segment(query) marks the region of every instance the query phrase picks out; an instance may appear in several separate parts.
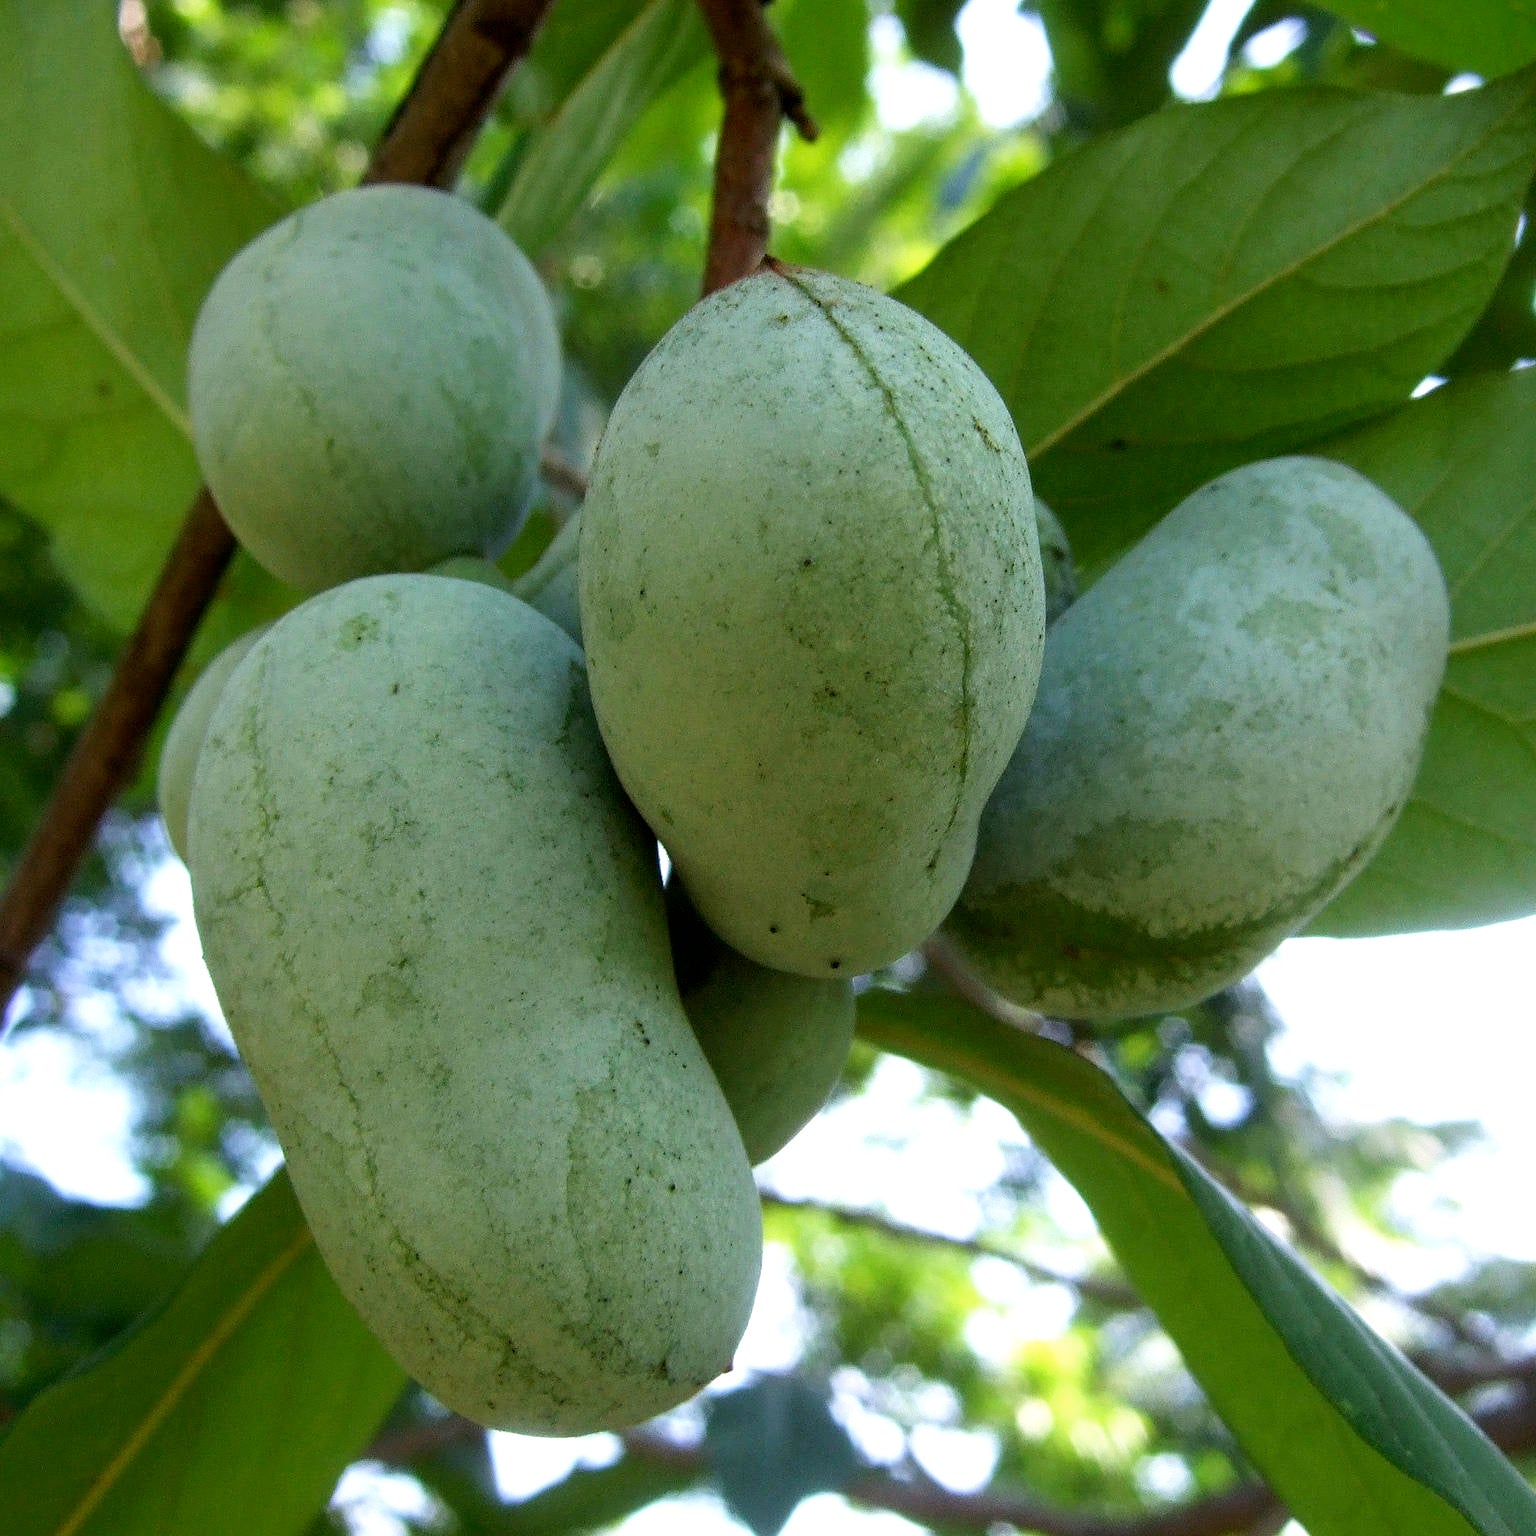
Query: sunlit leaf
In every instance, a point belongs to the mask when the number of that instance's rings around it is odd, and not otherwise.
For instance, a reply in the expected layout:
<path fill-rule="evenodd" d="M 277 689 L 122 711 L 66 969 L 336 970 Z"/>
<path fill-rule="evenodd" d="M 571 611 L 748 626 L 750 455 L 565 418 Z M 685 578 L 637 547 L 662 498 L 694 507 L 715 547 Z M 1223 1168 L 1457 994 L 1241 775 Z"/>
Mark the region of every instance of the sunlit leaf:
<path fill-rule="evenodd" d="M 1536 60 L 1536 4 L 1528 0 L 1408 0 L 1319 0 L 1320 6 L 1409 55 L 1452 69 L 1499 75 Z"/>
<path fill-rule="evenodd" d="M 691 0 L 649 0 L 587 71 L 544 126 L 536 130 L 523 151 L 497 219 L 529 254 L 537 254 L 566 225 L 615 151 L 652 101 L 707 53 L 708 42 L 698 8 Z"/>
<path fill-rule="evenodd" d="M 1404 815 L 1366 869 L 1312 924 L 1313 932 L 1344 935 L 1465 926 L 1515 917 L 1536 909 L 1536 369 L 1455 381 L 1385 418 L 1324 445 L 1319 451 L 1349 463 L 1373 479 L 1418 519 L 1436 548 L 1452 597 L 1452 652 L 1422 765 Z"/>
<path fill-rule="evenodd" d="M 1400 402 L 1454 347 L 1486 302 L 1513 248 L 1517 217 L 1536 157 L 1536 74 L 1455 96 L 1415 98 L 1299 88 L 1169 109 L 1067 156 L 1002 200 L 898 293 L 964 344 L 997 384 L 1014 414 L 1041 493 L 1067 524 L 1084 574 L 1094 575 L 1186 492 L 1233 465 L 1305 444 Z"/>
<path fill-rule="evenodd" d="M 6 1536 L 158 1536 L 184 1532 L 207 1536 L 293 1536 L 304 1529 L 405 1384 L 403 1373 L 345 1302 L 319 1258 L 285 1175 L 279 1174 L 221 1230 L 171 1299 L 94 1364 L 39 1396 L 0 1442 L 0 1503 Z"/>
<path fill-rule="evenodd" d="M 190 449 L 184 398 L 185 348 L 201 298 L 229 256 L 281 212 L 237 168 L 204 145 L 143 83 L 114 30 L 114 7 L 83 0 L 40 5 L 0 0 L 0 491 L 53 532 L 58 563 L 79 592 L 107 618 L 123 628 L 132 621 L 180 523 L 199 478 Z M 227 620 L 231 630 L 256 622 L 282 601 L 274 585 L 248 567 L 236 578 L 244 609 Z"/>
<path fill-rule="evenodd" d="M 1536 1493 L 1466 1416 L 1387 1345 L 1197 1166 L 1162 1140 L 1103 1073 L 1076 1053 L 997 1021 L 958 999 L 875 990 L 859 998 L 859 1032 L 872 1043 L 964 1078 L 1008 1108 L 1087 1202 L 1129 1279 L 1156 1312 L 1190 1369 L 1251 1458 L 1312 1536 L 1468 1536 L 1513 1536 L 1536 1529 Z"/>

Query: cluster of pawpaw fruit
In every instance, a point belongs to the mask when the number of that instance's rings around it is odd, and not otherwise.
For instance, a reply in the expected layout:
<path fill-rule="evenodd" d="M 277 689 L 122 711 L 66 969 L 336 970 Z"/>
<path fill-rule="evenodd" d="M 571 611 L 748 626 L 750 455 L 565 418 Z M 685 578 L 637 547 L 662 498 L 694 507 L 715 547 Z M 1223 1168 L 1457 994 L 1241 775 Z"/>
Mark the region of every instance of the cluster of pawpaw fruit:
<path fill-rule="evenodd" d="M 314 595 L 215 659 L 188 696 L 165 741 L 160 804 L 189 866 L 204 953 L 231 1028 L 266 1103 L 319 1249 L 348 1297 L 400 1361 L 448 1406 L 494 1426 L 557 1435 L 625 1425 L 677 1404 L 727 1367 L 754 1300 L 762 1233 L 751 1168 L 790 1138 L 828 1097 L 852 1038 L 854 976 L 890 964 L 941 930 L 987 983 L 1018 1003 L 1074 1017 L 1122 1016 L 1185 1005 L 1234 980 L 1321 907 L 1369 858 L 1409 793 L 1445 659 L 1448 603 L 1433 553 L 1408 516 L 1354 471 L 1318 459 L 1276 459 L 1234 471 L 1194 494 L 1075 603 L 1065 536 L 1032 495 L 1024 456 L 1004 402 L 958 346 L 901 304 L 829 275 L 773 266 L 701 302 L 663 338 L 614 406 L 583 507 L 531 572 L 510 582 L 492 562 L 522 522 L 560 382 L 558 335 L 538 277 L 499 228 L 447 194 L 391 186 L 338 195 L 281 221 L 234 259 L 209 295 L 193 335 L 188 388 L 198 459 L 231 528 L 272 573 Z"/>

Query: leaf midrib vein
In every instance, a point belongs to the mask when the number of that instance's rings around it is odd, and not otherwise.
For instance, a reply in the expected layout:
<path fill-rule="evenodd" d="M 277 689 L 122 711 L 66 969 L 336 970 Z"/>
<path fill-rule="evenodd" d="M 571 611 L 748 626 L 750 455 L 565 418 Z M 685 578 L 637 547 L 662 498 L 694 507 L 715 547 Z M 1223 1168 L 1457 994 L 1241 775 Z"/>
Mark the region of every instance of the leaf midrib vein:
<path fill-rule="evenodd" d="M 1049 451 L 1080 426 L 1169 359 L 1256 298 L 1367 229 L 1386 220 L 1399 209 L 1454 174 L 1455 168 L 1505 128 L 1510 120 L 1528 107 L 1528 98 L 1522 97 L 1505 115 L 1496 120 L 1433 175 L 1418 182 L 1365 217 L 1339 230 L 1334 236 L 1236 294 L 1226 304 L 1216 306 L 1204 319 L 1184 330 L 1131 371 L 1112 382 L 1069 417 L 1026 449 L 1031 461 Z"/>
<path fill-rule="evenodd" d="M 134 352 L 125 339 L 88 300 L 83 292 L 51 257 L 44 242 L 31 230 L 10 200 L 0 197 L 0 218 L 44 277 L 62 297 L 71 310 L 143 391 L 178 432 L 190 439 L 190 423 L 186 415 Z"/>
<path fill-rule="evenodd" d="M 305 1225 L 292 1241 L 258 1273 L 191 1354 L 113 1458 L 94 1479 L 72 1511 L 57 1528 L 53 1536 L 74 1536 L 100 1505 L 190 1389 L 209 1363 L 261 1300 L 312 1244 L 312 1235 Z"/>

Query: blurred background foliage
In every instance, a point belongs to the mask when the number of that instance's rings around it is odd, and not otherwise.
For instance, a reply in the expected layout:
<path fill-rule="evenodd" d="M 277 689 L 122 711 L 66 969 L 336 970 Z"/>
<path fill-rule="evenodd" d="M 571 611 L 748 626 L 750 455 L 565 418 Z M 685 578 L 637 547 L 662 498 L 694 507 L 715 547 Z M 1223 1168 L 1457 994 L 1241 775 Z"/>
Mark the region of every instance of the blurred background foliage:
<path fill-rule="evenodd" d="M 872 1461 L 966 1490 L 991 1484 L 1067 1508 L 1132 1513 L 1226 1488 L 1248 1472 L 1151 1317 L 1115 1275 L 1081 1205 L 1006 1116 L 965 1088 L 859 1045 L 811 1156 L 790 1152 L 764 1169 L 770 1288 L 751 1364 L 709 1411 L 711 1463 L 677 1457 L 645 1433 L 588 1447 L 590 1466 L 556 1465 L 553 1485 L 520 1504 L 504 1496 L 519 1449 L 499 1449 L 500 1483 L 484 1440 L 410 1395 L 324 1518 L 327 1529 L 549 1532 L 602 1530 L 650 1507 L 724 1524 L 728 1506 L 768 1530 L 806 1493 L 844 1486 Z M 114 1205 L 62 1191 L 32 1170 L 27 1147 L 0 1127 L 0 1420 L 109 1340 L 169 1289 L 218 1223 L 276 1164 L 275 1144 L 225 1034 L 192 984 L 180 881 L 144 788 L 110 821 L 54 937 L 35 960 L 7 1049 L 19 1060 L 131 1098 Z M 778 0 L 773 16 L 825 132 L 816 144 L 788 143 L 774 205 L 776 254 L 891 287 L 1007 189 L 1081 142 L 1172 100 L 1170 71 L 1206 15 L 1206 0 L 1042 0 L 1021 10 L 1049 48 L 1052 72 L 1033 112 L 1005 127 L 990 121 L 970 88 L 957 0 Z M 1151 1119 L 1278 1228 L 1388 1336 L 1486 1395 L 1529 1347 L 1536 1318 L 1536 1271 L 1502 1255 L 1431 1247 L 1396 1198 L 1405 1180 L 1429 1177 L 1477 1137 L 1475 1125 L 1341 1124 L 1315 1074 L 1280 1075 L 1271 1048 L 1285 1026 L 1251 983 L 1183 1015 L 1134 1021 L 1079 1044 L 1113 1072 Z M 351 184 L 446 10 L 428 0 L 123 0 L 119 32 L 147 79 L 197 130 L 290 205 Z M 559 446 L 577 464 L 589 454 L 608 404 L 656 338 L 695 298 L 706 226 L 717 95 L 703 52 L 644 113 L 568 225 L 537 254 L 560 314 L 570 364 Z M 53 572 L 44 534 L 0 502 L 0 862 L 12 862 L 120 643 Z M 1307 80 L 1438 93 L 1448 72 L 1393 53 L 1311 6 L 1259 0 L 1236 25 L 1211 89 L 1247 93 Z M 464 191 L 494 209 L 541 126 L 609 28 L 620 0 L 565 0 L 553 13 L 561 47 L 520 74 L 469 163 Z M 1536 353 L 1536 243 L 1525 241 L 1488 312 L 1446 369 L 1504 367 Z M 894 1197 L 915 1169 L 942 1165 L 947 1183 L 918 1222 Z M 553 524 L 541 513 L 513 558 L 526 563 Z M 704 1419 L 692 1408 L 676 1417 L 684 1440 Z"/>

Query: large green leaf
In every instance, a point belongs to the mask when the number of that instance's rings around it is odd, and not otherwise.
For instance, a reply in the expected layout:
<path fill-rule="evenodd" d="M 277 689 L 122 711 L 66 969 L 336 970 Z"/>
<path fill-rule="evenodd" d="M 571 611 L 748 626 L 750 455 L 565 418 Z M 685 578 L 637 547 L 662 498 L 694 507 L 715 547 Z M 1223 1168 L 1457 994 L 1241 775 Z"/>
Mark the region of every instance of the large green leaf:
<path fill-rule="evenodd" d="M 536 255 L 558 234 L 578 208 L 612 155 L 652 101 L 708 53 L 708 39 L 698 10 L 691 0 L 649 0 L 594 62 L 544 126 L 536 131 L 523 150 L 497 219 L 528 253 Z"/>
<path fill-rule="evenodd" d="M 403 1388 L 405 1376 L 345 1302 L 319 1258 L 285 1175 L 279 1173 L 215 1238 L 171 1300 L 90 1367 L 39 1396 L 0 1442 L 0 1500 L 6 1536 L 161 1536 L 170 1532 L 215 1536 L 290 1536 L 303 1530 Z"/>
<path fill-rule="evenodd" d="M 1377 0 L 1317 0 L 1322 7 L 1406 53 L 1453 70 L 1474 71 L 1491 77 L 1536 60 L 1536 4 L 1529 0 Z"/>
<path fill-rule="evenodd" d="M 1452 597 L 1452 652 L 1421 769 L 1402 818 L 1364 872 L 1314 921 L 1313 932 L 1350 935 L 1462 926 L 1507 919 L 1536 909 L 1536 369 L 1455 381 L 1376 422 L 1323 445 L 1319 451 L 1362 470 L 1416 517 L 1436 548 Z"/>
<path fill-rule="evenodd" d="M 0 0 L 0 492 L 52 530 L 58 562 L 74 586 L 108 619 L 123 627 L 134 619 L 199 481 L 187 436 L 183 382 L 186 345 L 200 300 L 227 258 L 280 212 L 237 169 L 203 144 L 141 81 L 114 29 L 115 8 L 94 0 L 60 0 L 46 5 Z M 278 600 L 275 587 L 247 569 L 236 579 L 246 610 L 229 621 L 237 627 L 268 615 Z"/>
<path fill-rule="evenodd" d="M 1042 495 L 1064 517 L 1085 574 L 1094 575 L 1186 492 L 1232 465 L 1304 444 L 1399 403 L 1450 352 L 1486 302 L 1512 250 L 1519 207 L 1536 161 L 1536 72 L 1453 97 L 1412 98 L 1301 88 L 1166 110 L 1066 157 L 1004 198 L 899 292 L 976 356 L 1012 409 Z"/>
<path fill-rule="evenodd" d="M 1008 1108 L 1088 1203 L 1127 1275 L 1158 1316 L 1217 1410 L 1311 1536 L 1468 1536 L 1522 1536 L 1536 1529 L 1536 1494 L 1466 1416 L 1387 1345 L 1189 1160 L 1166 1144 L 1099 1070 L 1075 1053 L 995 1020 L 956 998 L 871 990 L 859 999 L 859 1032 L 873 1043 L 967 1080 Z"/>

